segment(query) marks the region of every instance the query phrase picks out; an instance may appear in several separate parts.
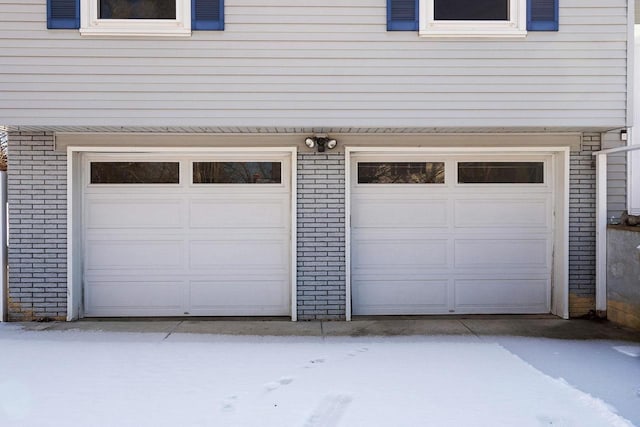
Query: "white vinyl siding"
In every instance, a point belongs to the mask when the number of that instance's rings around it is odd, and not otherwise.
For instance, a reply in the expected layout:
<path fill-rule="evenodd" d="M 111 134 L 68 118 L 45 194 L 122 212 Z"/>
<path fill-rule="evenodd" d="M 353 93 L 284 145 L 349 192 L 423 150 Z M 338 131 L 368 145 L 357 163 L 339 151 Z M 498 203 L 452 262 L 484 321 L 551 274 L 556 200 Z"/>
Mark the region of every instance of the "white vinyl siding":
<path fill-rule="evenodd" d="M 531 32 L 523 40 L 424 40 L 415 32 L 386 32 L 386 2 L 379 0 L 328 0 L 321 3 L 309 0 L 228 0 L 225 6 L 226 23 L 224 32 L 196 32 L 188 39 L 146 40 L 82 39 L 76 30 L 46 30 L 45 0 L 0 0 L 0 117 L 3 124 L 43 126 L 154 126 L 409 127 L 612 128 L 626 125 L 626 0 L 562 0 L 559 32 Z"/>

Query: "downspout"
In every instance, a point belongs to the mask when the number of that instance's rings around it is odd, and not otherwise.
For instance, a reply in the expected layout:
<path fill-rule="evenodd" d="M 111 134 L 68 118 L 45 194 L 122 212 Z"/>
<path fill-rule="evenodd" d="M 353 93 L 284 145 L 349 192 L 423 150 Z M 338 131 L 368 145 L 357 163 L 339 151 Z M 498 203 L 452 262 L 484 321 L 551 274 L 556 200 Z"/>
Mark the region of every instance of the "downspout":
<path fill-rule="evenodd" d="M 596 158 L 596 313 L 601 314 L 606 313 L 607 307 L 607 290 L 606 286 L 607 266 L 607 241 L 606 237 L 607 229 L 607 156 L 614 153 L 629 152 L 636 150 L 640 150 L 640 145 L 629 145 L 625 146 L 607 149 L 592 153 Z"/>

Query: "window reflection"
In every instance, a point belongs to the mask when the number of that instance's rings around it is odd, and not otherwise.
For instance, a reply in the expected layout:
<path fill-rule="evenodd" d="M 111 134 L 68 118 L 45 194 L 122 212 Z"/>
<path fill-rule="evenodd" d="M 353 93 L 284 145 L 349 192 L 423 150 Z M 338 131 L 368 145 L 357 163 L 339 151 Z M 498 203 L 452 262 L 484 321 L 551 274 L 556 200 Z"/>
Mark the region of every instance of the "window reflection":
<path fill-rule="evenodd" d="M 91 162 L 90 169 L 90 184 L 179 184 L 179 162 Z"/>
<path fill-rule="evenodd" d="M 358 184 L 444 184 L 444 162 L 363 162 L 358 164 Z"/>
<path fill-rule="evenodd" d="M 193 184 L 272 184 L 281 183 L 281 162 L 193 162 Z"/>
<path fill-rule="evenodd" d="M 544 162 L 458 162 L 458 183 L 493 183 L 536 184 L 544 182 Z"/>

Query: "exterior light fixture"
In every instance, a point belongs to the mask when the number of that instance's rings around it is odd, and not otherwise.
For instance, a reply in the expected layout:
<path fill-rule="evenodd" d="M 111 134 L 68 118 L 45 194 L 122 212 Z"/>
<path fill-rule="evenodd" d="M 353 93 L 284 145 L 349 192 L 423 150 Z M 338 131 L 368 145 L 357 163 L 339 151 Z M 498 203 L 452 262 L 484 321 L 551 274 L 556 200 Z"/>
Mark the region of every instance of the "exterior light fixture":
<path fill-rule="evenodd" d="M 305 140 L 305 145 L 309 148 L 313 148 L 317 145 L 317 152 L 323 152 L 327 149 L 334 149 L 337 145 L 337 140 L 329 138 L 323 135 L 324 136 L 317 135 L 319 136 L 307 137 Z"/>

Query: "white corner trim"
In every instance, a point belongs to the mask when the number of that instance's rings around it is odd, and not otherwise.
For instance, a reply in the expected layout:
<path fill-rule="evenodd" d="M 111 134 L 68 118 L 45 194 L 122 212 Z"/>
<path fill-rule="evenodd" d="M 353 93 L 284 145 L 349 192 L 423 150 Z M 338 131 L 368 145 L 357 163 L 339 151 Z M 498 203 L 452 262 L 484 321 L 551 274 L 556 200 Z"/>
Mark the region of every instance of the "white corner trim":
<path fill-rule="evenodd" d="M 553 314 L 557 315 L 565 319 L 569 319 L 570 315 L 569 310 L 569 245 L 570 189 L 570 158 L 571 150 L 567 146 L 562 153 L 563 173 L 561 178 L 563 181 L 563 193 L 562 202 L 563 206 L 559 207 L 556 206 L 556 211 L 560 212 L 562 216 L 555 221 L 559 224 L 560 231 L 556 229 L 556 245 L 560 253 L 559 255 L 563 261 L 560 267 L 561 272 L 556 275 L 560 278 L 559 282 L 563 285 L 558 297 L 560 306 Z M 560 179 L 560 174 L 556 173 L 556 179 Z"/>
<path fill-rule="evenodd" d="M 291 179 L 290 177 L 291 201 L 290 213 L 291 221 L 290 227 L 291 231 L 290 256 L 290 272 L 291 294 L 291 321 L 296 322 L 297 320 L 297 148 L 293 147 L 288 149 L 291 154 L 290 167 Z"/>
<path fill-rule="evenodd" d="M 353 147 L 345 147 L 345 223 L 345 321 L 352 321 L 351 281 L 351 190 L 351 154 L 354 150 Z"/>
<path fill-rule="evenodd" d="M 75 295 L 74 288 L 75 290 L 74 281 L 75 279 L 74 270 L 75 263 L 74 258 L 74 237 L 73 232 L 74 228 L 73 217 L 74 195 L 73 175 L 74 151 L 70 146 L 67 149 L 67 223 L 67 317 L 67 321 L 76 320 L 79 315 L 76 302 L 80 295 Z"/>

